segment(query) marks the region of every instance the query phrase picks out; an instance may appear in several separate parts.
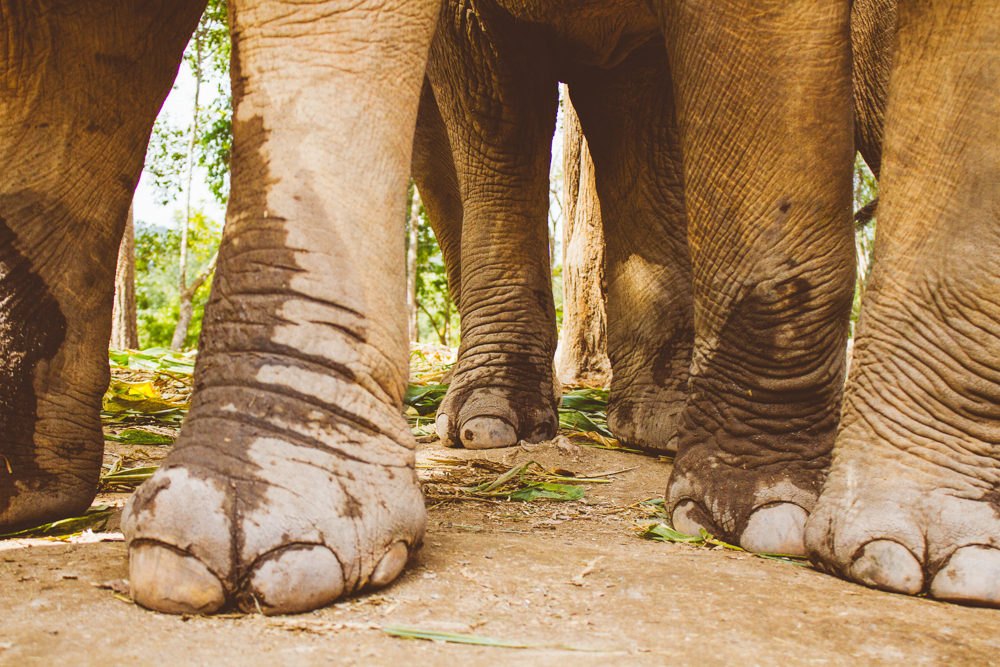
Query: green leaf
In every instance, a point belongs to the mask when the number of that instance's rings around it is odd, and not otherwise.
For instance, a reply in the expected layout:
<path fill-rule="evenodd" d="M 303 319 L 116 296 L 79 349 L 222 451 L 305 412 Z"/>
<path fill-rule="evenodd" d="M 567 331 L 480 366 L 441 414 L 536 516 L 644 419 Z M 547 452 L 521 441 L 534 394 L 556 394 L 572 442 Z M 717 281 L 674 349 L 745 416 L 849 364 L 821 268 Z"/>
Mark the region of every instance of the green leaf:
<path fill-rule="evenodd" d="M 587 412 L 605 412 L 607 408 L 608 391 L 600 389 L 582 389 L 569 392 L 563 395 L 561 399 L 560 407 L 563 408 Z"/>
<path fill-rule="evenodd" d="M 90 508 L 83 516 L 65 519 L 16 532 L 0 535 L 0 539 L 7 539 L 50 536 L 71 534 L 81 532 L 89 528 L 98 531 L 103 530 L 116 509 L 107 505 L 98 505 Z"/>
<path fill-rule="evenodd" d="M 120 442 L 124 444 L 135 445 L 157 445 L 172 444 L 175 440 L 172 438 L 138 429 L 128 429 L 116 435 L 112 434 L 105 435 L 104 439 L 109 441 Z"/>
<path fill-rule="evenodd" d="M 580 486 L 551 483 L 539 483 L 508 493 L 502 493 L 497 495 L 508 495 L 511 501 L 529 502 L 539 499 L 548 499 L 564 501 L 577 500 L 584 497 L 585 493 L 584 489 Z"/>
<path fill-rule="evenodd" d="M 118 470 L 107 474 L 102 474 L 100 480 L 103 484 L 110 485 L 137 485 L 143 482 L 153 475 L 159 466 L 144 466 L 134 468 Z"/>
<path fill-rule="evenodd" d="M 666 542 L 683 543 L 706 547 L 713 546 L 746 553 L 752 556 L 772 560 L 776 560 L 802 566 L 809 566 L 804 557 L 785 554 L 748 552 L 742 548 L 722 541 L 714 537 L 704 529 L 700 529 L 700 534 L 696 536 L 687 535 L 672 528 L 665 523 L 659 523 L 650 526 L 638 536 L 642 538 Z"/>
<path fill-rule="evenodd" d="M 676 530 L 663 523 L 658 523 L 650 526 L 639 536 L 643 538 L 666 542 L 683 543 L 701 545 L 705 545 L 705 539 L 701 536 L 695 536 L 687 535 Z"/>
<path fill-rule="evenodd" d="M 422 386 L 418 385 L 410 385 L 404 398 L 404 404 L 413 407 L 420 416 L 425 416 L 436 412 L 448 389 L 448 385 L 434 384 Z"/>
<path fill-rule="evenodd" d="M 396 625 L 388 625 L 381 628 L 384 633 L 397 638 L 434 641 L 495 647 L 524 649 L 531 648 L 551 648 L 563 650 L 601 652 L 605 652 L 601 649 L 594 649 L 580 648 L 554 644 L 532 644 L 462 633 L 450 633 L 424 630 Z"/>
<path fill-rule="evenodd" d="M 610 438 L 614 437 L 607 427 L 597 423 L 581 411 L 559 408 L 559 417 L 560 427 L 571 430 L 596 432 L 605 437 Z"/>

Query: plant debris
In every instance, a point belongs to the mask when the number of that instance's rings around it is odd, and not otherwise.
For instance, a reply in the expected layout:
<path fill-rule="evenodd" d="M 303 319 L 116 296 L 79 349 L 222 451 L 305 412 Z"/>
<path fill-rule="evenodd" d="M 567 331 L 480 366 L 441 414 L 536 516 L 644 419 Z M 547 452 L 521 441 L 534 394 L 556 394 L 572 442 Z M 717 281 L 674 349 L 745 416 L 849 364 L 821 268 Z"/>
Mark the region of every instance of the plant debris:
<path fill-rule="evenodd" d="M 34 537 L 49 537 L 69 535 L 83 532 L 84 530 L 89 529 L 99 532 L 105 528 L 117 508 L 103 504 L 92 506 L 83 516 L 64 519 L 23 530 L 5 534 L 0 534 L 0 540 Z"/>
<path fill-rule="evenodd" d="M 110 385 L 102 400 L 102 421 L 105 425 L 163 423 L 180 425 L 190 405 L 195 352 L 182 353 L 160 348 L 152 348 L 144 351 L 124 350 L 110 350 L 109 355 L 112 377 Z M 134 444 L 160 444 L 164 443 L 144 442 Z"/>
<path fill-rule="evenodd" d="M 607 484 L 610 480 L 598 478 L 582 478 L 566 476 L 564 471 L 548 470 L 534 460 L 511 467 L 484 459 L 431 459 L 429 464 L 418 464 L 418 470 L 423 471 L 421 477 L 425 499 L 436 502 L 474 498 L 528 502 L 539 500 L 568 501 L 579 500 L 585 496 L 584 488 L 578 484 L 586 483 Z"/>
<path fill-rule="evenodd" d="M 603 649 L 593 649 L 567 646 L 560 644 L 526 643 L 462 633 L 453 633 L 433 631 L 396 625 L 388 625 L 381 627 L 382 631 L 390 636 L 405 639 L 423 640 L 439 642 L 466 644 L 504 648 L 531 649 L 545 648 L 562 650 L 596 652 L 607 652 Z"/>
<path fill-rule="evenodd" d="M 801 566 L 809 567 L 809 563 L 804 557 L 786 554 L 748 552 L 742 548 L 719 540 L 702 528 L 697 536 L 687 535 L 676 530 L 665 522 L 660 522 L 640 528 L 639 537 L 652 540 L 685 544 L 700 547 L 731 550 L 744 553 L 751 556 L 771 560 L 775 560 Z"/>

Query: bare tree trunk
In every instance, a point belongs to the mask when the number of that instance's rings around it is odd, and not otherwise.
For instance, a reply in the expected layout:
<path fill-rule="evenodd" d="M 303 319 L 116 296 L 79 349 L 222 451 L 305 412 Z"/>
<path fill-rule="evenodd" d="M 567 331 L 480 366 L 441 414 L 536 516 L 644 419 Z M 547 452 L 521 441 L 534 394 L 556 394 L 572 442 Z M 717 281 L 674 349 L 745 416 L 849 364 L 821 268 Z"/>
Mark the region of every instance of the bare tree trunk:
<path fill-rule="evenodd" d="M 185 215 L 182 219 L 178 285 L 180 297 L 180 312 L 178 322 L 172 337 L 171 350 L 180 350 L 184 343 L 193 314 L 193 296 L 195 290 L 188 289 L 187 280 L 188 240 L 191 214 L 191 193 L 193 180 L 194 156 L 198 133 L 200 87 L 202 82 L 202 58 L 200 29 L 194 35 L 196 56 L 194 68 L 195 82 L 193 113 L 186 164 L 187 178 Z"/>
<path fill-rule="evenodd" d="M 607 352 L 606 315 L 604 297 L 604 239 L 592 161 L 576 115 L 567 97 L 564 124 L 564 174 L 563 291 L 563 317 L 561 337 L 556 354 L 555 366 L 558 380 L 565 385 L 608 386 L 611 376 L 611 367 Z"/>
<path fill-rule="evenodd" d="M 112 329 L 110 345 L 111 349 L 138 349 L 137 319 L 135 293 L 135 251 L 133 209 L 130 205 L 124 234 L 120 246 L 116 271 Z"/>
<path fill-rule="evenodd" d="M 418 311 L 416 296 L 417 254 L 419 239 L 419 213 L 421 205 L 421 201 L 418 189 L 414 184 L 409 224 L 409 237 L 407 257 L 407 304 L 409 320 L 409 336 L 411 342 L 417 342 L 419 337 L 418 321 L 417 317 Z"/>
<path fill-rule="evenodd" d="M 446 298 L 444 306 L 444 337 L 443 344 L 446 346 L 450 346 L 450 329 L 451 307 L 451 300 Z"/>

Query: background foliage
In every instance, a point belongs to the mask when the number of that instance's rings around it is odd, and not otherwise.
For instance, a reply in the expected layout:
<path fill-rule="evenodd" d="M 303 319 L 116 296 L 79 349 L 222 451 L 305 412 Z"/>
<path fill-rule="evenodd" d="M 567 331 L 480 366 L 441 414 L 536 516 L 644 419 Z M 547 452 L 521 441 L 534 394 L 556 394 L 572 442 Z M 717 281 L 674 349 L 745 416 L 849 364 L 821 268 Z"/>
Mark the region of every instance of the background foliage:
<path fill-rule="evenodd" d="M 140 348 L 169 347 L 179 312 L 180 301 L 177 287 L 180 232 L 176 227 L 167 229 L 137 225 L 135 238 L 136 266 L 136 306 Z M 206 265 L 217 249 L 221 236 L 221 224 L 207 218 L 199 211 L 192 216 L 189 231 L 189 269 L 196 276 Z M 209 294 L 209 284 L 207 280 L 195 294 L 193 319 L 184 345 L 185 350 L 196 346 L 201 329 L 204 306 Z M 181 214 L 178 210 L 175 217 L 179 218 Z"/>

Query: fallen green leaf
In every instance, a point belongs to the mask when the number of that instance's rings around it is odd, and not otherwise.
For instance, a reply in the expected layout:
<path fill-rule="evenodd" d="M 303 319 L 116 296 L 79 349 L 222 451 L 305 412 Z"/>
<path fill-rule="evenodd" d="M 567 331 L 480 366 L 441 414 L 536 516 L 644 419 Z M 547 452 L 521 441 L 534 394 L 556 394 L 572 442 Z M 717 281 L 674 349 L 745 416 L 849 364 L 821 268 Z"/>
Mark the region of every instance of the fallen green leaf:
<path fill-rule="evenodd" d="M 415 409 L 418 415 L 423 416 L 435 413 L 448 390 L 448 385 L 434 384 L 429 385 L 410 385 L 404 398 L 404 404 Z"/>
<path fill-rule="evenodd" d="M 539 499 L 548 499 L 566 501 L 578 500 L 586 495 L 584 489 L 580 486 L 551 483 L 536 484 L 508 493 L 498 493 L 493 495 L 507 495 L 511 501 L 529 502 Z"/>
<path fill-rule="evenodd" d="M 568 392 L 561 397 L 560 407 L 563 408 L 586 412 L 606 412 L 608 395 L 608 390 L 598 389 L 581 389 Z"/>
<path fill-rule="evenodd" d="M 563 650 L 595 652 L 607 652 L 602 649 L 593 649 L 573 647 L 557 644 L 532 644 L 462 633 L 451 633 L 432 631 L 396 625 L 388 625 L 381 628 L 384 633 L 397 638 L 434 641 L 495 647 L 524 649 L 541 648 L 547 648 Z"/>
<path fill-rule="evenodd" d="M 808 563 L 804 557 L 787 554 L 769 553 L 759 553 L 749 552 L 738 546 L 721 541 L 710 534 L 705 529 L 701 529 L 698 536 L 685 535 L 662 522 L 648 526 L 638 537 L 660 541 L 690 544 L 695 546 L 714 547 L 721 547 L 725 549 L 742 552 L 755 557 L 772 560 L 778 560 L 796 565 L 809 567 Z"/>
<path fill-rule="evenodd" d="M 115 470 L 106 474 L 102 474 L 100 478 L 101 483 L 107 485 L 138 485 L 150 477 L 157 470 L 159 466 L 143 466 L 134 468 Z"/>
<path fill-rule="evenodd" d="M 586 414 L 578 410 L 561 408 L 558 410 L 560 427 L 570 430 L 595 432 L 607 438 L 613 438 L 612 432 L 606 427 L 606 423 L 601 423 L 593 418 L 596 418 L 603 422 L 606 419 L 602 413 L 595 413 L 591 415 Z"/>
<path fill-rule="evenodd" d="M 172 444 L 175 440 L 165 436 L 138 429 L 128 429 L 116 435 L 112 434 L 105 434 L 104 439 L 110 441 L 118 442 L 131 445 L 155 445 Z"/>
<path fill-rule="evenodd" d="M 89 528 L 98 531 L 102 530 L 106 527 L 109 520 L 116 510 L 108 505 L 97 505 L 90 508 L 83 516 L 64 519 L 8 534 L 0 534 L 0 540 L 5 539 L 52 536 L 70 534 L 80 532 Z"/>

